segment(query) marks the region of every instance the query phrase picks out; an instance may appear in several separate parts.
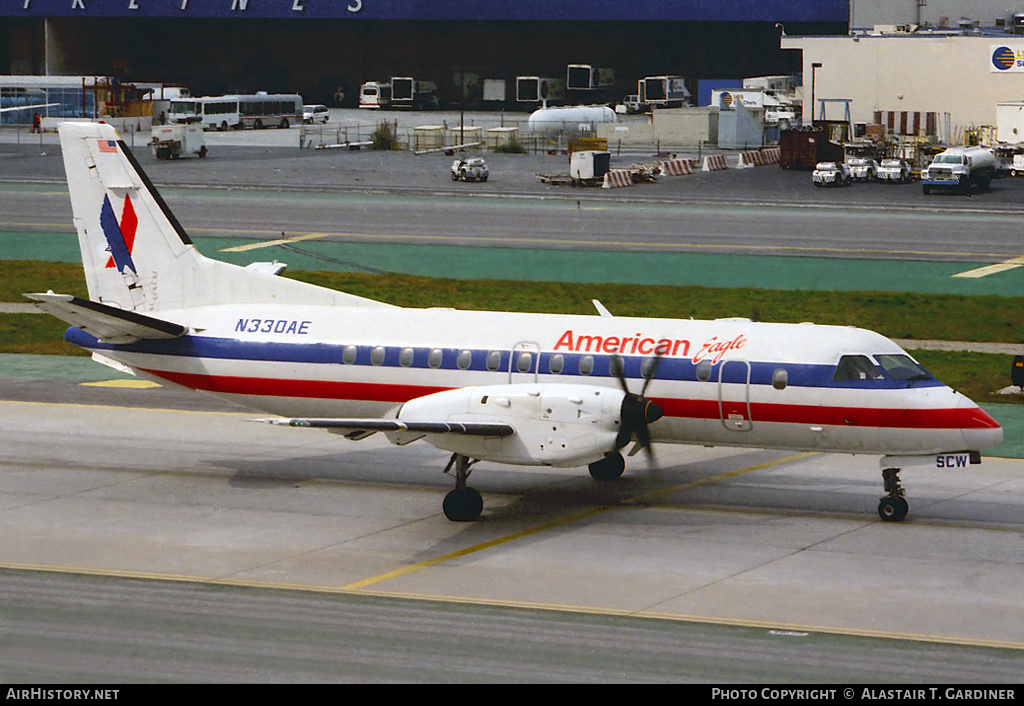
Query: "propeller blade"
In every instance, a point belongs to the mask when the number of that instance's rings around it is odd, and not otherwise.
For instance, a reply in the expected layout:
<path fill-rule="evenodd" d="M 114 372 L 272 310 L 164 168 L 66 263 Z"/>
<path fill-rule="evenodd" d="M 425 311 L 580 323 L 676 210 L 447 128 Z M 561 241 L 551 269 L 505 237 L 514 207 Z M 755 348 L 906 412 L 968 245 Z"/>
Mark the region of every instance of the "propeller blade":
<path fill-rule="evenodd" d="M 657 356 L 644 363 L 641 369 L 645 379 L 640 393 L 630 393 L 623 365 L 618 365 L 612 370 L 625 393 L 620 410 L 620 429 L 615 442 L 617 451 L 628 445 L 633 438 L 638 441 L 629 455 L 631 456 L 643 449 L 647 453 L 649 463 L 654 466 L 654 457 L 649 426 L 664 416 L 663 410 L 653 401 L 643 396 L 651 381 L 656 375 L 661 357 Z"/>
<path fill-rule="evenodd" d="M 651 361 L 649 369 L 644 374 L 645 379 L 640 393 L 641 397 L 645 394 L 650 382 L 656 377 L 657 371 L 661 361 L 661 355 L 656 355 Z M 641 369 L 643 372 L 643 365 Z"/>

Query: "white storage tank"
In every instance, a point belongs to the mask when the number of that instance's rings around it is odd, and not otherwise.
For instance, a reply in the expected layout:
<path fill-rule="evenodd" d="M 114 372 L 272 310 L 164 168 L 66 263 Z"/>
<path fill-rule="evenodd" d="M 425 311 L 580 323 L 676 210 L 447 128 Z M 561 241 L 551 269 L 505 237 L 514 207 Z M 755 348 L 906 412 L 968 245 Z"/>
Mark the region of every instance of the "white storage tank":
<path fill-rule="evenodd" d="M 617 122 L 617 116 L 613 109 L 604 105 L 597 106 L 570 106 L 543 108 L 532 113 L 528 120 L 529 129 L 533 132 L 538 133 L 565 131 L 578 131 L 582 127 L 586 130 L 590 130 L 592 125 Z"/>

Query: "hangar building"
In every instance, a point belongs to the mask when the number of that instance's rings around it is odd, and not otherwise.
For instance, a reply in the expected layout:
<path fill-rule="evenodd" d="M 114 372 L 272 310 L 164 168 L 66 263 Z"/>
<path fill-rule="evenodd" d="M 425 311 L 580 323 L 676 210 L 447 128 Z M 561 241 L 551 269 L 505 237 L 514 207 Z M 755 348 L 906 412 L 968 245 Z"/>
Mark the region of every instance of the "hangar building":
<path fill-rule="evenodd" d="M 922 130 L 948 141 L 960 142 L 966 129 L 996 124 L 996 105 L 1024 99 L 1024 3 L 1019 0 L 975 0 L 971 3 L 936 0 L 895 3 L 890 0 L 857 0 L 850 34 L 825 36 L 794 36 L 789 31 L 781 40 L 781 48 L 801 50 L 804 82 L 803 119 L 822 118 L 842 119 L 848 102 L 852 122 L 880 122 L 898 134 L 916 134 Z"/>
<path fill-rule="evenodd" d="M 333 103 L 343 93 L 351 104 L 362 82 L 404 75 L 435 82 L 444 101 L 459 104 L 468 98 L 469 87 L 489 77 L 513 81 L 516 75 L 564 76 L 567 65 L 577 63 L 613 69 L 613 100 L 635 91 L 639 77 L 666 74 L 685 76 L 694 96 L 698 79 L 726 79 L 800 72 L 800 55 L 779 48 L 781 25 L 792 35 L 834 35 L 848 32 L 850 0 L 728 0 L 672 0 L 638 3 L 633 0 L 216 0 L 8 0 L 0 6 L 0 74 L 110 76 L 122 81 L 189 85 L 194 95 L 263 91 L 301 93 L 307 102 Z"/>

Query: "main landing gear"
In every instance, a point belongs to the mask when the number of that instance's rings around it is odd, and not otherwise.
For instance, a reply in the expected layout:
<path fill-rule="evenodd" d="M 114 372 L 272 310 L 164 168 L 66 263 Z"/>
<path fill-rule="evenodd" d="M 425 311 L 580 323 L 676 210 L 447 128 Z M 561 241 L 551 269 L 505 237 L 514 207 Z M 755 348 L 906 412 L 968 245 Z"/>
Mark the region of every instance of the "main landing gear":
<path fill-rule="evenodd" d="M 479 492 L 466 484 L 471 471 L 471 466 L 478 462 L 460 454 L 454 453 L 444 471 L 447 474 L 454 466 L 455 470 L 456 485 L 455 489 L 448 493 L 443 502 L 443 510 L 446 517 L 450 520 L 456 522 L 470 522 L 479 518 L 483 508 L 483 499 Z"/>
<path fill-rule="evenodd" d="M 621 454 L 617 452 L 612 452 L 605 455 L 603 459 L 593 463 L 588 466 L 590 474 L 595 480 L 602 481 L 609 481 L 617 479 L 624 473 L 625 461 Z"/>
<path fill-rule="evenodd" d="M 909 509 L 908 503 L 904 497 L 905 491 L 900 482 L 899 476 L 900 468 L 889 468 L 882 471 L 884 486 L 887 495 L 879 500 L 878 513 L 883 520 L 890 521 L 901 521 L 907 516 Z"/>

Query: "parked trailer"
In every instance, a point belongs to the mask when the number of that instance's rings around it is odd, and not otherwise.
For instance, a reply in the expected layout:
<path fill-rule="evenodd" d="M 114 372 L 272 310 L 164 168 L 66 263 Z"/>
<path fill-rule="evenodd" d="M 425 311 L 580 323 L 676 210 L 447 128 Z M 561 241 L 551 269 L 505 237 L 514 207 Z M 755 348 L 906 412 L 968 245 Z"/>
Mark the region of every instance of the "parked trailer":
<path fill-rule="evenodd" d="M 638 99 L 642 106 L 667 108 L 676 107 L 682 107 L 689 104 L 691 95 L 682 76 L 665 76 L 652 76 L 643 78 L 638 81 Z"/>
<path fill-rule="evenodd" d="M 813 170 L 819 162 L 844 162 L 844 145 L 845 135 L 833 136 L 834 127 L 844 128 L 849 125 L 843 121 L 816 121 L 814 125 L 780 131 L 779 143 L 780 149 L 780 167 L 786 169 Z"/>
<path fill-rule="evenodd" d="M 207 155 L 207 151 L 201 126 L 196 124 L 177 124 L 164 126 L 153 126 L 150 144 L 154 157 L 158 159 L 177 159 L 194 155 L 203 158 Z"/>
<path fill-rule="evenodd" d="M 565 95 L 565 83 L 561 79 L 537 76 L 516 76 L 516 102 L 521 103 L 541 103 L 545 105 L 563 102 Z"/>
<path fill-rule="evenodd" d="M 482 86 L 482 101 L 486 104 L 504 104 L 507 99 L 506 90 L 506 81 L 503 79 L 484 79 Z"/>
<path fill-rule="evenodd" d="M 605 175 L 609 172 L 610 168 L 611 153 L 607 151 L 588 151 L 573 152 L 570 156 L 570 177 L 572 185 L 599 186 L 603 184 Z"/>
<path fill-rule="evenodd" d="M 439 101 L 438 88 L 433 81 L 420 80 L 410 77 L 391 77 L 391 99 L 390 108 L 410 108 L 418 110 L 435 109 L 439 107 Z"/>
<path fill-rule="evenodd" d="M 593 90 L 603 88 L 611 88 L 614 84 L 614 69 L 601 68 L 588 64 L 568 64 L 566 75 L 566 88 L 570 90 Z"/>

